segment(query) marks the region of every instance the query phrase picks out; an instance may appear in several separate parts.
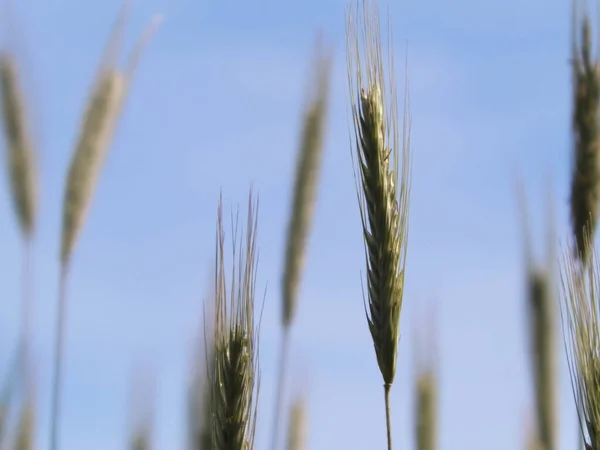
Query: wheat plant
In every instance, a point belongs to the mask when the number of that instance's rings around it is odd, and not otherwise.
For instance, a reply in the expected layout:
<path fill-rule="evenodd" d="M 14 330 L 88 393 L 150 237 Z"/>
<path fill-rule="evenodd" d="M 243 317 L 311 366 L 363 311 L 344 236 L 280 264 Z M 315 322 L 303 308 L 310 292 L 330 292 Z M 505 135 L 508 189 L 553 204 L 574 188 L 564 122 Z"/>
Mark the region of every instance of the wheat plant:
<path fill-rule="evenodd" d="M 245 240 L 238 249 L 237 238 L 237 219 L 234 228 L 232 242 L 232 268 L 230 274 L 230 289 L 227 291 L 227 279 L 225 265 L 225 239 L 223 227 L 222 206 L 219 201 L 217 227 L 214 298 L 214 368 L 209 372 L 211 417 L 212 421 L 212 450 L 252 450 L 254 446 L 260 376 L 258 348 L 259 327 L 255 327 L 255 286 L 258 255 L 256 246 L 258 201 L 254 199 L 251 192 L 249 197 Z"/>
<path fill-rule="evenodd" d="M 331 55 L 323 53 L 319 39 L 313 64 L 315 76 L 307 97 L 297 162 L 292 204 L 288 226 L 282 284 L 282 320 L 283 334 L 279 359 L 279 364 L 271 446 L 272 450 L 277 449 L 280 426 L 279 419 L 282 415 L 286 370 L 290 341 L 290 331 L 296 312 L 301 281 L 301 273 L 305 262 L 310 228 L 314 214 L 324 143 L 327 115 L 331 66 Z"/>
<path fill-rule="evenodd" d="M 525 261 L 526 287 L 526 308 L 529 321 L 528 331 L 529 335 L 529 350 L 535 399 L 535 424 L 529 437 L 540 450 L 554 450 L 556 447 L 558 423 L 557 416 L 557 396 L 558 382 L 556 354 L 556 306 L 554 292 L 555 237 L 551 201 L 549 202 L 547 221 L 548 225 L 546 259 L 545 267 L 535 263 L 533 245 L 523 183 L 518 184 L 518 198 L 520 207 L 521 223 Z"/>
<path fill-rule="evenodd" d="M 575 250 L 583 262 L 587 262 L 589 256 L 584 245 L 585 229 L 589 230 L 593 242 L 598 216 L 598 203 L 600 192 L 600 175 L 599 171 L 600 157 L 600 120 L 598 108 L 600 100 L 600 83 L 598 68 L 598 58 L 594 55 L 592 47 L 592 30 L 588 11 L 579 12 L 577 0 L 573 0 L 572 62 L 573 115 L 572 120 L 574 160 L 571 187 L 571 196 L 570 201 L 572 225 L 576 243 Z"/>
<path fill-rule="evenodd" d="M 593 450 L 600 449 L 600 384 L 600 325 L 598 318 L 600 311 L 600 269 L 591 238 L 584 240 L 589 257 L 589 265 L 585 266 L 580 264 L 571 248 L 564 255 L 561 267 L 561 300 L 567 357 L 582 436 L 587 436 L 586 446 Z"/>
<path fill-rule="evenodd" d="M 365 246 L 367 273 L 367 319 L 374 346 L 379 368 L 383 378 L 388 449 L 392 450 L 392 435 L 389 396 L 396 372 L 396 362 L 407 253 L 410 188 L 410 121 L 408 114 L 408 100 L 405 105 L 402 142 L 400 142 L 397 100 L 392 48 L 389 42 L 388 66 L 384 66 L 377 2 L 365 0 L 357 4 L 355 18 L 352 9 L 348 15 L 346 35 L 347 66 L 354 135 L 352 152 L 356 159 L 355 175 Z"/>
<path fill-rule="evenodd" d="M 63 359 L 66 321 L 66 286 L 70 262 L 74 246 L 84 223 L 100 173 L 104 161 L 117 125 L 130 82 L 142 49 L 158 25 L 161 18 L 156 17 L 143 35 L 129 59 L 125 70 L 117 69 L 115 65 L 116 52 L 121 43 L 123 29 L 125 22 L 125 9 L 124 7 L 113 29 L 87 103 L 81 122 L 75 148 L 67 175 L 63 204 L 61 244 L 60 249 L 60 271 L 57 318 L 54 354 L 51 408 L 50 450 L 58 450 L 58 436 Z"/>

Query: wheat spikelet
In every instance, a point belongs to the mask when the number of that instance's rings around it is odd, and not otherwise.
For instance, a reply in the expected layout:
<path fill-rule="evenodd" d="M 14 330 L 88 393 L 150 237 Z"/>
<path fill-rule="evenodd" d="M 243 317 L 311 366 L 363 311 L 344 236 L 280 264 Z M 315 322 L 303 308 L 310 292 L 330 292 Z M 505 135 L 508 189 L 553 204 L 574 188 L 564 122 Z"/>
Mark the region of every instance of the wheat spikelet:
<path fill-rule="evenodd" d="M 291 408 L 289 421 L 287 445 L 286 450 L 303 450 L 306 448 L 307 430 L 307 412 L 305 399 L 301 397 L 296 399 Z"/>
<path fill-rule="evenodd" d="M 599 118 L 598 109 L 600 98 L 600 89 L 597 57 L 592 55 L 592 34 L 590 20 L 587 12 L 580 18 L 577 13 L 576 0 L 574 2 L 572 52 L 573 113 L 572 126 L 573 131 L 574 165 L 571 184 L 571 196 L 570 201 L 572 225 L 576 243 L 576 250 L 585 263 L 588 258 L 584 243 L 585 228 L 589 228 L 593 240 L 598 216 L 598 201 L 600 193 L 599 155 L 600 149 Z M 581 38 L 578 42 L 575 36 L 575 29 L 581 29 Z"/>
<path fill-rule="evenodd" d="M 103 162 L 105 158 L 125 92 L 125 80 L 123 75 L 113 70 L 108 70 L 102 78 L 100 83 L 94 91 L 81 127 L 80 137 L 68 172 L 63 207 L 63 219 L 61 253 L 61 261 L 63 265 L 67 264 L 77 237 L 82 227 Z"/>
<path fill-rule="evenodd" d="M 589 237 L 585 237 L 586 250 L 590 257 L 590 264 L 585 268 L 578 263 L 575 252 L 571 248 L 565 253 L 561 266 L 561 289 L 560 293 L 566 353 L 582 435 L 586 430 L 589 440 L 589 447 L 595 450 L 600 448 L 600 371 L 600 334 L 598 316 L 600 309 L 600 291 L 599 287 L 600 277 L 600 268 Z"/>
<path fill-rule="evenodd" d="M 542 450 L 554 450 L 556 445 L 557 423 L 557 375 L 555 334 L 556 330 L 555 321 L 555 299 L 552 294 L 554 287 L 552 281 L 555 251 L 553 226 L 548 233 L 547 267 L 537 267 L 534 260 L 533 251 L 533 246 L 529 224 L 523 183 L 519 183 L 519 198 L 525 255 L 527 286 L 526 302 L 529 319 L 529 338 L 536 406 L 536 420 L 534 430 L 536 434 L 536 443 Z M 549 202 L 548 224 L 553 224 L 551 201 Z"/>
<path fill-rule="evenodd" d="M 67 264 L 79 233 L 82 227 L 105 159 L 116 127 L 118 122 L 129 84 L 140 52 L 146 42 L 159 23 L 159 19 L 155 18 L 130 57 L 127 71 L 122 71 L 110 66 L 102 67 L 97 76 L 97 81 L 91 92 L 79 129 L 79 134 L 67 176 L 66 187 L 63 204 L 63 219 L 60 258 L 63 265 Z M 118 26 L 114 31 L 110 44 L 115 44 L 113 40 L 121 30 Z"/>
<path fill-rule="evenodd" d="M 438 423 L 437 425 L 438 409 L 437 402 L 438 397 L 437 336 L 437 326 L 433 309 L 429 315 L 429 323 L 425 323 L 420 329 L 427 330 L 427 333 L 415 333 L 414 364 L 415 369 L 414 373 L 415 413 L 415 437 L 417 450 L 435 450 L 437 446 Z"/>
<path fill-rule="evenodd" d="M 363 17 L 359 16 L 355 27 L 349 18 L 347 36 L 348 69 L 357 162 L 359 167 L 358 182 L 359 204 L 364 233 L 367 261 L 368 320 L 380 370 L 386 384 L 392 384 L 395 372 L 407 245 L 410 179 L 410 146 L 407 116 L 404 125 L 404 142 L 399 144 L 396 92 L 392 66 L 388 80 L 390 103 L 386 104 L 386 87 L 376 5 L 373 12 L 368 9 L 365 0 Z M 361 64 L 361 51 L 365 59 L 366 81 L 367 88 L 363 87 L 364 76 Z M 362 44 L 356 30 L 362 17 L 363 31 Z M 402 144 L 401 156 L 398 150 Z M 401 175 L 399 169 L 401 159 Z"/>
<path fill-rule="evenodd" d="M 2 119 L 6 143 L 7 159 L 7 164 L 12 200 L 22 234 L 26 239 L 30 238 L 34 231 L 37 207 L 37 167 L 35 154 L 29 131 L 25 108 L 24 100 L 19 81 L 15 59 L 9 53 L 0 53 L 0 87 Z"/>
<path fill-rule="evenodd" d="M 430 371 L 425 371 L 419 375 L 416 385 L 417 407 L 417 421 L 416 425 L 417 447 L 418 450 L 435 450 L 437 447 L 436 442 L 437 432 L 437 428 L 436 424 L 437 420 L 436 395 L 437 381 L 434 373 Z"/>
<path fill-rule="evenodd" d="M 330 73 L 331 69 L 331 56 L 325 57 L 319 53 L 315 59 L 316 73 L 315 82 L 316 88 L 310 95 L 311 101 L 306 109 L 298 157 L 292 206 L 288 230 L 283 279 L 283 327 L 289 327 L 293 319 L 296 308 L 299 288 L 301 271 L 304 264 L 309 230 L 313 215 L 323 150 L 323 144 L 326 121 Z"/>
<path fill-rule="evenodd" d="M 254 303 L 257 255 L 256 254 L 256 230 L 257 224 L 254 211 L 257 206 L 253 201 L 251 192 L 249 201 L 245 248 L 236 255 L 237 224 L 235 228 L 233 242 L 233 265 L 231 275 L 231 287 L 227 293 L 224 260 L 224 238 L 221 203 L 219 203 L 218 214 L 215 283 L 214 371 L 209 374 L 211 388 L 212 432 L 212 449 L 217 450 L 252 450 L 254 445 L 257 399 L 259 376 L 258 357 L 258 332 L 255 328 L 254 319 Z"/>
<path fill-rule="evenodd" d="M 347 24 L 347 65 L 354 134 L 353 150 L 356 154 L 359 175 L 355 172 L 366 254 L 368 307 L 367 317 L 378 363 L 384 382 L 388 436 L 388 449 L 391 449 L 391 426 L 389 412 L 389 394 L 395 375 L 407 247 L 410 180 L 410 142 L 408 110 L 408 100 L 405 106 L 403 142 L 399 142 L 397 102 L 391 44 L 389 54 L 389 75 L 385 76 L 377 6 L 375 1 L 364 0 L 355 21 L 350 12 Z"/>

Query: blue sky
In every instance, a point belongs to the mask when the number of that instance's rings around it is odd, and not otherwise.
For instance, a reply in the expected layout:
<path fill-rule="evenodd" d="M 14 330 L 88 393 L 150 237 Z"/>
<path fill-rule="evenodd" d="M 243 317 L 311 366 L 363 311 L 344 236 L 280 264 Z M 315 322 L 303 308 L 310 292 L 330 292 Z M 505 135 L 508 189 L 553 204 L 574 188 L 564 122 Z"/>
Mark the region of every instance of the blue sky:
<path fill-rule="evenodd" d="M 212 263 L 217 200 L 222 188 L 225 207 L 245 206 L 251 181 L 259 192 L 259 292 L 268 284 L 261 336 L 261 385 L 257 449 L 266 449 L 270 433 L 277 351 L 279 346 L 279 294 L 285 235 L 303 100 L 309 78 L 314 38 L 320 28 L 335 51 L 330 114 L 321 187 L 293 338 L 290 390 L 306 389 L 310 398 L 310 450 L 384 448 L 385 434 L 382 385 L 364 315 L 360 275 L 364 262 L 359 217 L 353 181 L 348 134 L 344 45 L 345 0 L 228 2 L 146 0 L 134 2 L 127 31 L 128 50 L 154 13 L 164 13 L 165 22 L 143 56 L 85 228 L 78 243 L 71 275 L 62 450 L 104 450 L 126 445 L 132 377 L 137 367 L 152 367 L 156 383 L 155 449 L 183 448 L 186 386 Z M 395 38 L 400 86 L 407 45 L 413 120 L 413 189 L 409 251 L 397 377 L 392 393 L 394 439 L 399 450 L 413 446 L 412 408 L 413 330 L 427 328 L 423 312 L 436 306 L 441 371 L 440 449 L 501 450 L 523 446 L 531 406 L 521 241 L 513 181 L 517 168 L 525 176 L 539 256 L 543 257 L 545 179 L 553 179 L 559 233 L 566 233 L 569 167 L 569 1 L 388 0 Z M 17 34 L 32 93 L 31 104 L 41 152 L 41 217 L 36 245 L 36 336 L 42 406 L 38 449 L 46 445 L 51 348 L 58 275 L 57 255 L 63 182 L 84 98 L 121 1 L 28 0 L 20 2 L 19 19 L 26 26 Z M 0 191 L 0 282 L 6 295 L 0 305 L 1 362 L 6 362 L 17 334 L 21 248 L 6 192 Z M 568 377 L 561 352 L 561 449 L 576 445 L 575 416 Z"/>

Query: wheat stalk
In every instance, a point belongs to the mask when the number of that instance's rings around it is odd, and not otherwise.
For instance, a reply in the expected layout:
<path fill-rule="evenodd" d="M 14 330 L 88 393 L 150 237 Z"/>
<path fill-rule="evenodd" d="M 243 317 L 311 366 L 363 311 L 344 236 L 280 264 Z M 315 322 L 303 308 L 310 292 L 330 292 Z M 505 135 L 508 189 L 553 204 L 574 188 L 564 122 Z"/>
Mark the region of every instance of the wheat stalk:
<path fill-rule="evenodd" d="M 561 310 L 567 358 L 582 435 L 587 434 L 590 443 L 585 445 L 594 450 L 600 449 L 600 371 L 600 334 L 598 316 L 600 309 L 599 288 L 600 270 L 590 237 L 585 237 L 586 251 L 590 258 L 588 267 L 580 264 L 574 251 L 570 248 L 565 253 L 561 267 Z"/>
<path fill-rule="evenodd" d="M 308 417 L 306 404 L 306 400 L 302 397 L 297 397 L 293 403 L 290 411 L 287 444 L 286 450 L 303 450 L 306 448 Z"/>
<path fill-rule="evenodd" d="M 354 135 L 353 150 L 356 154 L 359 175 L 355 172 L 366 254 L 368 307 L 367 317 L 378 363 L 384 382 L 388 449 L 392 449 L 389 394 L 395 375 L 407 247 L 410 182 L 410 127 L 408 115 L 408 101 L 406 102 L 403 129 L 403 143 L 399 143 L 397 103 L 391 43 L 389 53 L 389 75 L 385 76 L 377 5 L 375 1 L 364 0 L 354 20 L 350 11 L 347 23 L 347 62 Z"/>
<path fill-rule="evenodd" d="M 230 289 L 227 293 L 224 254 L 224 238 L 221 201 L 218 210 L 216 260 L 214 302 L 215 307 L 214 336 L 214 370 L 209 375 L 211 388 L 212 434 L 212 450 L 253 450 L 254 444 L 259 379 L 258 334 L 254 320 L 254 304 L 257 256 L 256 243 L 257 220 L 255 214 L 258 202 L 254 203 L 251 191 L 249 201 L 245 245 L 236 256 L 237 222 L 233 234 L 233 258 Z"/>
<path fill-rule="evenodd" d="M 67 177 L 63 205 L 61 246 L 60 253 L 61 269 L 59 283 L 58 308 L 54 355 L 52 397 L 51 401 L 50 442 L 51 450 L 58 449 L 58 432 L 60 409 L 60 398 L 64 341 L 64 331 L 66 320 L 66 286 L 69 264 L 75 243 L 85 220 L 99 176 L 100 172 L 111 142 L 114 131 L 118 122 L 129 84 L 143 48 L 158 25 L 161 18 L 156 17 L 146 31 L 130 56 L 125 70 L 119 70 L 114 65 L 115 54 L 120 42 L 125 19 L 125 7 L 111 33 L 102 63 L 81 121 L 79 132 Z"/>
<path fill-rule="evenodd" d="M 16 59 L 14 55 L 3 51 L 0 55 L 0 79 L 1 115 L 6 144 L 6 156 L 9 184 L 12 201 L 23 240 L 23 259 L 20 337 L 21 343 L 22 361 L 24 365 L 24 371 L 29 372 L 31 363 L 30 358 L 30 348 L 32 337 L 32 282 L 31 261 L 37 209 L 37 169 L 36 156 L 30 133 L 23 90 L 21 86 Z M 30 377 L 27 372 L 23 376 Z"/>
<path fill-rule="evenodd" d="M 573 0 L 572 73 L 573 95 L 573 109 L 572 128 L 573 132 L 574 164 L 571 185 L 571 195 L 570 202 L 573 233 L 575 237 L 577 254 L 581 255 L 582 261 L 586 262 L 589 256 L 584 245 L 584 230 L 588 228 L 593 241 L 598 215 L 598 198 L 600 194 L 600 174 L 598 170 L 600 147 L 599 120 L 598 108 L 600 99 L 600 89 L 597 57 L 592 54 L 592 34 L 590 20 L 587 11 L 580 17 L 577 11 L 577 0 Z M 576 29 L 580 29 L 581 33 L 580 41 L 576 37 Z"/>
<path fill-rule="evenodd" d="M 542 450 L 552 450 L 556 449 L 557 419 L 557 375 L 555 333 L 555 300 L 552 294 L 554 287 L 552 281 L 552 275 L 554 264 L 554 232 L 552 226 L 548 232 L 547 267 L 537 267 L 534 260 L 533 248 L 523 184 L 520 182 L 518 191 L 521 214 L 523 241 L 525 252 L 525 257 L 527 284 L 527 295 L 526 300 L 529 319 L 529 336 L 536 409 L 536 425 L 534 431 L 536 435 L 536 443 Z M 548 207 L 548 223 L 553 224 L 552 208 Z"/>
<path fill-rule="evenodd" d="M 292 206 L 287 233 L 285 259 L 282 284 L 282 318 L 283 332 L 279 360 L 279 370 L 275 403 L 271 449 L 276 450 L 279 436 L 287 360 L 289 350 L 290 330 L 297 306 L 301 274 L 305 262 L 309 233 L 314 213 L 323 149 L 329 94 L 329 83 L 331 68 L 331 55 L 322 55 L 320 39 L 318 40 L 316 55 L 314 59 L 315 73 L 314 85 L 307 95 L 308 101 L 305 110 L 297 162 Z"/>

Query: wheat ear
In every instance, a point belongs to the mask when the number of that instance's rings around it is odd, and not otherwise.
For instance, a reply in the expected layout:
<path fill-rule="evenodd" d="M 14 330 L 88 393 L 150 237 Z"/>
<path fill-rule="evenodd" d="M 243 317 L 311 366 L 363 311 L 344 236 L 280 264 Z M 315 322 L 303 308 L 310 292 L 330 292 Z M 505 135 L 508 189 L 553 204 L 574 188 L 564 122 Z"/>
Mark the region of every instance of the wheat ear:
<path fill-rule="evenodd" d="M 590 237 L 586 237 L 584 243 L 590 259 L 587 266 L 581 265 L 572 247 L 565 252 L 561 266 L 561 284 L 560 297 L 562 306 L 561 310 L 567 359 L 582 436 L 587 433 L 590 448 L 594 450 L 600 449 L 600 383 L 600 335 L 598 315 L 600 311 L 600 270 Z"/>
<path fill-rule="evenodd" d="M 415 332 L 414 363 L 414 377 L 415 409 L 415 437 L 417 450 L 435 450 L 437 446 L 438 426 L 438 377 L 437 326 L 433 309 L 429 315 L 429 322 L 422 325 L 421 329 L 427 330 L 427 334 Z"/>
<path fill-rule="evenodd" d="M 305 109 L 296 170 L 293 199 L 287 234 L 285 257 L 282 285 L 282 317 L 283 335 L 279 358 L 279 369 L 274 411 L 271 449 L 276 450 L 278 442 L 282 412 L 287 361 L 289 349 L 290 331 L 297 307 L 301 273 L 304 265 L 308 242 L 310 227 L 314 214 L 324 142 L 329 94 L 329 83 L 331 68 L 331 56 L 322 54 L 319 38 L 314 64 L 316 76 L 308 96 L 309 100 Z"/>
<path fill-rule="evenodd" d="M 289 419 L 288 434 L 286 450 L 302 450 L 306 449 L 307 432 L 308 418 L 306 402 L 306 399 L 302 397 L 298 397 L 294 401 L 290 410 Z"/>
<path fill-rule="evenodd" d="M 7 169 L 12 201 L 19 225 L 23 241 L 23 262 L 20 336 L 22 357 L 25 372 L 30 371 L 30 348 L 32 337 L 32 281 L 31 261 L 37 209 L 37 169 L 36 156 L 30 133 L 23 90 L 21 86 L 15 56 L 3 51 L 0 55 L 0 77 L 1 115 L 6 144 Z M 23 376 L 30 377 L 27 372 Z"/>
<path fill-rule="evenodd" d="M 599 113 L 600 89 L 597 57 L 592 54 L 592 33 L 589 15 L 587 11 L 580 17 L 577 10 L 577 0 L 573 0 L 572 74 L 573 92 L 573 116 L 572 120 L 574 163 L 571 185 L 570 205 L 572 224 L 576 245 L 575 250 L 585 263 L 588 259 L 584 243 L 585 228 L 590 231 L 592 240 L 594 235 L 598 216 L 598 201 L 600 193 L 599 152 L 600 154 Z M 576 30 L 580 30 L 581 36 L 579 41 L 576 37 Z"/>
<path fill-rule="evenodd" d="M 59 283 L 58 306 L 53 368 L 54 377 L 52 389 L 50 431 L 50 450 L 58 450 L 58 432 L 60 409 L 60 396 L 62 377 L 61 371 L 64 345 L 64 330 L 66 322 L 66 285 L 70 260 L 76 240 L 84 223 L 102 167 L 118 122 L 134 67 L 141 50 L 158 24 L 158 19 L 154 20 L 140 40 L 129 61 L 126 72 L 115 68 L 113 50 L 117 47 L 124 22 L 125 7 L 112 32 L 104 59 L 95 81 L 80 125 L 79 134 L 68 172 L 63 203 L 62 227 L 60 257 L 61 266 Z"/>
<path fill-rule="evenodd" d="M 251 191 L 249 201 L 245 245 L 237 254 L 237 223 L 234 227 L 232 268 L 230 289 L 227 293 L 224 257 L 224 237 L 221 201 L 218 210 L 214 304 L 215 317 L 214 326 L 214 370 L 209 375 L 211 389 L 212 433 L 212 450 L 253 450 L 254 444 L 259 379 L 258 330 L 255 326 L 254 307 L 257 255 L 256 242 L 257 222 L 255 212 L 259 202 L 254 202 Z"/>
<path fill-rule="evenodd" d="M 395 375 L 407 247 L 410 183 L 410 127 L 408 115 L 408 100 L 405 105 L 402 145 L 399 141 L 397 102 L 392 51 L 390 45 L 388 77 L 385 76 L 377 5 L 375 1 L 364 0 L 355 20 L 350 12 L 347 24 L 347 65 L 354 134 L 353 150 L 356 154 L 358 168 L 355 172 L 366 254 L 368 307 L 367 317 L 378 363 L 384 382 L 388 449 L 392 449 L 389 394 Z"/>
<path fill-rule="evenodd" d="M 527 285 L 527 291 L 526 302 L 529 319 L 529 340 L 536 408 L 536 421 L 534 430 L 537 444 L 544 450 L 554 450 L 556 445 L 557 415 L 557 379 L 556 350 L 555 299 L 552 294 L 554 287 L 552 281 L 555 251 L 553 226 L 549 227 L 548 237 L 547 262 L 546 267 L 538 267 L 534 260 L 532 240 L 523 184 L 520 181 L 518 193 L 521 214 L 522 229 L 525 258 Z M 547 223 L 553 224 L 552 209 L 550 206 Z"/>

